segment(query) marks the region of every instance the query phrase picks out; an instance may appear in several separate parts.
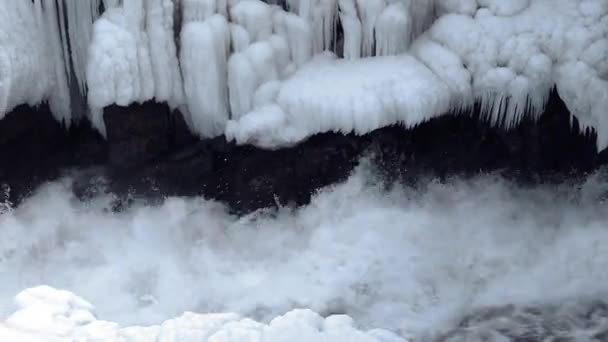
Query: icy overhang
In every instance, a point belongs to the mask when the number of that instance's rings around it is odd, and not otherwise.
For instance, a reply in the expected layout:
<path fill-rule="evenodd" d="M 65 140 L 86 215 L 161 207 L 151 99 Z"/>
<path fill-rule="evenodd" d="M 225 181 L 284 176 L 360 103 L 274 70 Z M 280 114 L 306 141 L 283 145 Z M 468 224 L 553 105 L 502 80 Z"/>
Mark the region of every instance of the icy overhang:
<path fill-rule="evenodd" d="M 102 1 L 45 0 L 25 1 L 0 0 L 0 117 L 20 103 L 36 104 L 48 100 L 58 120 L 70 121 L 70 97 L 81 96 L 88 102 L 91 121 L 104 133 L 103 108 L 111 104 L 126 105 L 153 99 L 182 110 L 191 129 L 203 138 L 225 134 L 240 143 L 250 143 L 271 148 L 292 144 L 318 132 L 333 131 L 364 133 L 396 122 L 411 126 L 446 112 L 465 110 L 480 102 L 483 114 L 496 126 L 511 128 L 525 115 L 541 114 L 553 86 L 584 129 L 591 127 L 598 133 L 598 149 L 608 146 L 608 1 L 602 0 L 309 0 L 271 1 L 280 5 L 271 5 L 259 0 L 160 0 Z M 102 2 L 106 11 L 100 16 L 99 10 Z"/>

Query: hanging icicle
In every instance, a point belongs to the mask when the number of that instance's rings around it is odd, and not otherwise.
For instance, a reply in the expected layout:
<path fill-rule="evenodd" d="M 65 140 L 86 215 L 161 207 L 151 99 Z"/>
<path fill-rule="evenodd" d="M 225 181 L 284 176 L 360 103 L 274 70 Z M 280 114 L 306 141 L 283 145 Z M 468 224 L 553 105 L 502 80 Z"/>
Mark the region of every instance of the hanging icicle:
<path fill-rule="evenodd" d="M 63 29 L 62 37 L 68 37 L 70 54 L 69 62 L 81 95 L 86 97 L 86 72 L 88 57 L 88 50 L 92 35 L 94 21 L 100 16 L 99 9 L 102 0 L 61 0 L 67 15 L 67 32 L 65 32 L 66 26 Z M 109 8 L 116 4 L 117 0 L 112 1 L 104 0 L 104 7 Z M 66 45 L 64 40 L 64 50 L 67 50 Z"/>

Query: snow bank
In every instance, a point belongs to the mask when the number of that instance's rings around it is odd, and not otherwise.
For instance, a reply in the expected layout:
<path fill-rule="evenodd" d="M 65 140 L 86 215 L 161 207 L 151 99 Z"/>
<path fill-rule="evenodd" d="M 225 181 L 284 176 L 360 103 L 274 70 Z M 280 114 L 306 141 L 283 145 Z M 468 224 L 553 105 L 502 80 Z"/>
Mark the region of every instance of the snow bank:
<path fill-rule="evenodd" d="M 331 316 L 324 318 L 309 310 L 295 310 L 274 319 L 267 324 L 244 318 L 236 314 L 202 314 L 186 313 L 180 317 L 166 321 L 159 326 L 141 327 L 136 326 L 123 328 L 115 323 L 97 320 L 92 312 L 93 308 L 91 304 L 69 292 L 54 289 L 46 285 L 22 291 L 15 299 L 20 309 L 10 316 L 4 323 L 0 323 L 0 339 L 7 341 L 34 342 L 83 341 L 164 342 L 174 341 L 187 342 L 215 341 L 246 342 L 254 341 L 269 342 L 349 341 L 356 342 L 406 342 L 405 340 L 386 330 L 363 331 L 356 328 L 352 319 L 344 315 Z"/>

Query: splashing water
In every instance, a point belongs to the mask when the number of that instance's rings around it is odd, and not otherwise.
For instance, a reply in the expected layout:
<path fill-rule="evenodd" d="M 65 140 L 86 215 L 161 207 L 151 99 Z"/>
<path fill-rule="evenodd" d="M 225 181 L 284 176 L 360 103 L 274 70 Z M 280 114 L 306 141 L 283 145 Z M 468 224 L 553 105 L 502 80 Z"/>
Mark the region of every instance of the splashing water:
<path fill-rule="evenodd" d="M 4 318 L 15 310 L 11 299 L 22 289 L 42 284 L 72 291 L 94 304 L 99 317 L 128 325 L 157 323 L 185 312 L 235 312 L 264 322 L 295 308 L 309 308 L 323 315 L 348 313 L 362 328 L 386 328 L 408 338 L 427 340 L 476 321 L 473 313 L 497 307 L 550 307 L 560 302 L 576 303 L 607 299 L 608 263 L 608 204 L 602 199 L 608 192 L 608 183 L 600 171 L 581 185 L 520 187 L 495 176 L 480 176 L 476 179 L 426 183 L 416 189 L 399 186 L 389 190 L 379 185 L 367 167 L 362 166 L 344 183 L 322 190 L 309 205 L 298 209 L 263 210 L 241 218 L 231 216 L 223 205 L 200 198 L 169 198 L 159 207 L 136 203 L 119 214 L 111 210 L 112 196 L 101 195 L 84 204 L 73 197 L 67 180 L 46 185 L 19 207 L 0 215 L 0 316 Z"/>

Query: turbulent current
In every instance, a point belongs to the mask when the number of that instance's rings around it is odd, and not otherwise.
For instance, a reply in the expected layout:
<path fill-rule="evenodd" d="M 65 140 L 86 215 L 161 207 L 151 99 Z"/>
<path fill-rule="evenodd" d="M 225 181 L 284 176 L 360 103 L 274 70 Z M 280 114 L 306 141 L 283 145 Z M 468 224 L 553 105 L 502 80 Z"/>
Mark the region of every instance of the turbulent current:
<path fill-rule="evenodd" d="M 608 181 L 604 172 L 589 176 L 586 182 L 574 185 L 522 187 L 491 175 L 422 184 L 414 188 L 382 185 L 367 166 L 360 166 L 346 182 L 321 190 L 307 206 L 298 209 L 286 208 L 259 211 L 244 217 L 231 216 L 223 205 L 200 198 L 168 198 L 161 206 L 137 202 L 121 212 L 112 211 L 113 195 L 100 195 L 85 204 L 72 196 L 69 179 L 45 185 L 16 209 L 6 208 L 0 216 L 0 322 L 14 312 L 13 296 L 27 288 L 42 285 L 68 290 L 93 303 L 97 318 L 117 322 L 123 326 L 156 324 L 189 311 L 204 313 L 233 312 L 265 323 L 296 308 L 308 308 L 324 316 L 347 313 L 361 329 L 383 328 L 415 341 L 445 340 L 450 341 L 563 341 L 608 340 Z"/>

